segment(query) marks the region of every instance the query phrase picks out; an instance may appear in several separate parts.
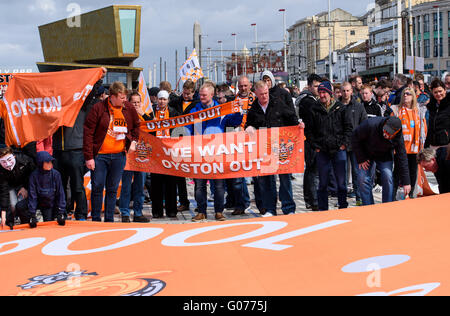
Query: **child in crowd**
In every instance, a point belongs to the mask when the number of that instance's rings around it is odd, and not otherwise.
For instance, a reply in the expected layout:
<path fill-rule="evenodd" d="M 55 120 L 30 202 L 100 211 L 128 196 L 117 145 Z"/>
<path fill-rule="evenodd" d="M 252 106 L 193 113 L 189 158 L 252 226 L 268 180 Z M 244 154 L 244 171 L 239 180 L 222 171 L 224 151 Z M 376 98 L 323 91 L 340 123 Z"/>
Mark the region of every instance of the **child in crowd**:
<path fill-rule="evenodd" d="M 31 174 L 30 178 L 29 187 L 28 206 L 31 217 L 35 219 L 36 215 L 36 210 L 40 208 L 44 222 L 53 221 L 56 217 L 59 225 L 64 226 L 65 224 L 65 220 L 66 200 L 60 173 L 57 170 L 53 169 L 53 161 L 55 160 L 46 150 L 41 152 L 37 153 L 37 160 L 38 168 Z"/>

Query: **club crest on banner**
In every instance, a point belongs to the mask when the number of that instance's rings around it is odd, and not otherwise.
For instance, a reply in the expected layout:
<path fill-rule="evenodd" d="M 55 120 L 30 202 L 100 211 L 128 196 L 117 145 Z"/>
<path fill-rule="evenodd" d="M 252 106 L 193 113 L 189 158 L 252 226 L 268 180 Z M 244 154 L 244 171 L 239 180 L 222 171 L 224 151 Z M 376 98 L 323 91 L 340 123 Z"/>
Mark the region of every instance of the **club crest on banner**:
<path fill-rule="evenodd" d="M 152 145 L 151 147 L 150 143 L 143 141 L 145 140 L 140 140 L 137 145 L 136 148 L 136 161 L 140 163 L 146 163 L 150 161 L 149 158 L 151 157 L 153 150 Z"/>
<path fill-rule="evenodd" d="M 99 276 L 97 272 L 89 273 L 82 271 L 68 272 L 64 271 L 51 275 L 42 275 L 30 278 L 28 283 L 17 286 L 23 290 L 17 296 L 88 296 L 92 294 L 101 292 L 103 295 L 114 296 L 153 296 L 164 290 L 166 283 L 161 280 L 150 277 L 161 272 L 147 273 L 119 273 L 107 276 Z"/>

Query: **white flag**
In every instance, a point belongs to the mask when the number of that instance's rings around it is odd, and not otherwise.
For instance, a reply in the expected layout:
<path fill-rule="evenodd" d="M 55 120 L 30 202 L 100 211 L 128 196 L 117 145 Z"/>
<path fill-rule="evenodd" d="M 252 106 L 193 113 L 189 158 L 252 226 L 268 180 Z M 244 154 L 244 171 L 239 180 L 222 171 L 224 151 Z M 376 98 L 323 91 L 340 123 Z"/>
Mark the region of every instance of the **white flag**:
<path fill-rule="evenodd" d="M 204 77 L 204 75 L 199 62 L 197 54 L 195 49 L 194 49 L 187 61 L 184 63 L 179 72 L 181 80 L 183 81 L 183 83 L 190 79 L 194 82 L 196 82 L 200 79 Z"/>

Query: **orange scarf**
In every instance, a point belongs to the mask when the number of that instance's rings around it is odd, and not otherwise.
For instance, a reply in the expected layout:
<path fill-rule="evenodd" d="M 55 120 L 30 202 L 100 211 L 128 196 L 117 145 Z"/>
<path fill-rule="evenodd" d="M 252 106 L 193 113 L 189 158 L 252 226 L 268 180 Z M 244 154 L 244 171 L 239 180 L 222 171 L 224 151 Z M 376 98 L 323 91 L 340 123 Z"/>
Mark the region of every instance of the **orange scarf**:
<path fill-rule="evenodd" d="M 403 133 L 405 146 L 407 154 L 416 154 L 423 148 L 425 140 L 422 136 L 421 130 L 425 128 L 425 136 L 426 134 L 426 124 L 425 119 L 421 121 L 418 109 L 409 109 L 404 106 L 399 109 L 398 116 L 402 123 Z"/>
<path fill-rule="evenodd" d="M 127 124 L 121 108 L 113 107 L 108 98 L 108 107 L 110 114 L 110 124 L 108 128 L 107 134 L 100 150 L 98 154 L 113 154 L 123 152 L 125 149 L 125 144 L 126 134 L 128 133 Z"/>
<path fill-rule="evenodd" d="M 236 96 L 236 100 L 243 100 L 247 101 L 248 99 L 248 102 L 244 102 L 243 111 L 242 110 L 243 117 L 241 125 L 241 127 L 244 131 L 246 125 L 248 112 L 256 98 L 256 95 L 252 92 L 250 92 L 248 97 L 247 98 L 243 98 L 239 97 L 239 95 Z"/>
<path fill-rule="evenodd" d="M 166 110 L 156 110 L 154 120 L 159 120 L 168 119 L 170 116 L 168 108 L 164 109 Z M 164 130 L 158 131 L 156 132 L 156 136 L 159 138 L 170 138 L 170 129 L 166 129 Z"/>

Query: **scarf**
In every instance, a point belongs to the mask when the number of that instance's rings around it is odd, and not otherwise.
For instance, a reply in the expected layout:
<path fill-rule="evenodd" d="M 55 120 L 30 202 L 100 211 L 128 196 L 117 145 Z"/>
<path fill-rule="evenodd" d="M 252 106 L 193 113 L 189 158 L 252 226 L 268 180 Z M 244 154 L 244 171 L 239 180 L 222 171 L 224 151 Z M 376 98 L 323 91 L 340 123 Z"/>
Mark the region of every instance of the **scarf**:
<path fill-rule="evenodd" d="M 424 147 L 425 139 L 422 135 L 426 135 L 426 124 L 425 120 L 420 118 L 420 115 L 418 109 L 409 109 L 404 106 L 399 109 L 398 116 L 402 123 L 403 133 L 405 146 L 407 154 L 416 154 Z"/>
<path fill-rule="evenodd" d="M 157 109 L 155 113 L 155 118 L 153 119 L 157 120 L 168 119 L 170 116 L 168 108 L 166 106 L 166 109 L 161 110 Z M 170 129 L 166 129 L 164 130 L 158 131 L 156 132 L 156 136 L 159 138 L 170 138 Z"/>

